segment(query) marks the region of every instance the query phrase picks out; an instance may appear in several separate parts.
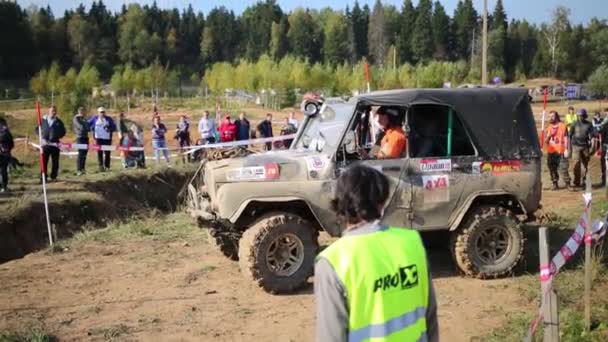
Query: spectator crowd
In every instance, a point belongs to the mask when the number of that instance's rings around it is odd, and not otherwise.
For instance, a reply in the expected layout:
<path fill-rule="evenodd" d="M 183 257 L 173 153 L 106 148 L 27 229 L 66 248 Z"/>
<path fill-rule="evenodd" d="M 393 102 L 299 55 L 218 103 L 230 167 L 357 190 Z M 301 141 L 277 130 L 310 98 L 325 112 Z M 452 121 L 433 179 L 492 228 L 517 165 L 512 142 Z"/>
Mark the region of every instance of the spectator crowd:
<path fill-rule="evenodd" d="M 88 116 L 84 107 L 79 107 L 72 119 L 72 128 L 74 139 L 72 146 L 76 151 L 76 176 L 85 175 L 89 150 L 96 150 L 99 173 L 111 170 L 112 144 L 117 143 L 123 168 L 145 168 L 146 164 L 144 150 L 144 132 L 141 126 L 126 118 L 124 113 L 120 111 L 117 122 L 109 115 L 104 107 L 99 107 L 94 115 Z M 221 121 L 212 118 L 209 111 L 204 111 L 197 125 L 199 138 L 195 141 L 196 145 L 204 145 L 222 142 L 244 141 L 254 138 L 269 138 L 274 136 L 272 118 L 272 114 L 268 113 L 254 128 L 244 112 L 240 112 L 237 119 L 233 120 L 229 113 L 222 113 L 218 110 L 215 117 Z M 36 126 L 35 134 L 40 136 L 42 157 L 45 181 L 53 182 L 57 180 L 60 168 L 61 142 L 67 135 L 66 126 L 58 115 L 56 106 L 52 105 L 41 119 L 39 126 Z M 8 169 L 14 161 L 11 152 L 14 147 L 14 140 L 5 119 L 0 118 L 0 193 L 8 191 Z M 152 119 L 151 134 L 151 141 L 156 162 L 160 164 L 161 158 L 170 167 L 170 161 L 168 137 L 169 130 L 155 108 Z M 185 153 L 191 145 L 193 141 L 190 131 L 190 122 L 187 115 L 181 115 L 175 129 L 173 138 L 176 142 L 184 163 L 195 160 L 190 153 Z M 285 119 L 279 134 L 284 135 L 297 133 L 298 122 L 293 111 Z M 289 148 L 292 138 L 273 145 L 275 149 Z M 270 142 L 263 145 L 266 150 L 274 149 Z M 42 173 L 39 181 L 42 182 Z"/>

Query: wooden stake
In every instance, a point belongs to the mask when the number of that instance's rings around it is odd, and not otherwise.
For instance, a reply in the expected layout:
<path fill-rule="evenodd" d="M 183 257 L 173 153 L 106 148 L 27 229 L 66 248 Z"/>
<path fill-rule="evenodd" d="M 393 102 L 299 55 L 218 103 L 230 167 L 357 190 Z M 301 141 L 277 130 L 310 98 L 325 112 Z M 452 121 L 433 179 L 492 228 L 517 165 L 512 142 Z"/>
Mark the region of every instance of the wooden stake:
<path fill-rule="evenodd" d="M 543 317 L 544 335 L 543 342 L 559 342 L 559 321 L 557 296 L 555 292 L 552 288 L 550 280 L 543 280 L 541 277 L 541 290 Z M 548 237 L 546 227 L 541 227 L 539 230 L 539 245 L 541 274 L 544 267 L 548 268 L 550 261 Z"/>
<path fill-rule="evenodd" d="M 586 217 L 587 223 L 585 226 L 585 285 L 584 300 L 585 310 L 584 314 L 585 320 L 585 326 L 587 331 L 590 331 L 591 323 L 591 306 L 590 302 L 591 280 L 591 244 L 586 240 L 590 237 L 591 231 L 591 211 L 592 207 L 590 202 Z M 590 172 L 587 172 L 586 179 L 586 191 L 588 194 L 592 194 L 591 176 Z"/>

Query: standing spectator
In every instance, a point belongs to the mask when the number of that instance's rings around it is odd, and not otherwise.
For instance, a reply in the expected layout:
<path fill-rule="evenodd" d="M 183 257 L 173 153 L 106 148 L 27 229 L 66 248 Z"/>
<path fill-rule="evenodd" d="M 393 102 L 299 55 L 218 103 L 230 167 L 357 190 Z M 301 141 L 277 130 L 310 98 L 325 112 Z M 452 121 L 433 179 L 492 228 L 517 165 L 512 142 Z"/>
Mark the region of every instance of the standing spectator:
<path fill-rule="evenodd" d="M 201 119 L 198 124 L 198 130 L 200 134 L 203 144 L 211 144 L 215 143 L 215 135 L 216 127 L 215 122 L 212 118 L 211 120 L 209 111 L 204 111 L 203 117 Z"/>
<path fill-rule="evenodd" d="M 297 131 L 299 127 L 299 123 L 298 121 L 295 117 L 295 111 L 294 113 L 293 111 L 289 113 L 289 116 L 288 121 L 296 130 Z"/>
<path fill-rule="evenodd" d="M 8 174 L 8 167 L 12 159 L 11 151 L 14 147 L 14 141 L 12 135 L 4 118 L 0 117 L 0 193 L 4 193 L 8 192 L 8 185 L 9 181 Z"/>
<path fill-rule="evenodd" d="M 77 144 L 87 145 L 86 150 L 83 145 L 78 150 L 77 162 L 76 163 L 77 176 L 81 176 L 85 173 L 86 159 L 88 151 L 89 137 L 88 139 L 89 132 L 89 128 L 87 120 L 84 115 L 85 108 L 81 106 L 76 114 L 73 119 L 73 129 L 75 136 Z"/>
<path fill-rule="evenodd" d="M 600 163 L 602 178 L 601 182 L 601 186 L 606 186 L 606 160 L 608 148 L 608 117 L 603 119 L 603 120 L 598 129 L 599 136 L 601 143 L 601 158 Z"/>
<path fill-rule="evenodd" d="M 281 137 L 282 136 L 291 135 L 297 133 L 297 128 L 292 124 L 290 118 L 285 116 L 285 120 L 280 132 Z M 293 141 L 293 139 L 285 139 L 287 140 L 283 140 L 283 146 L 287 149 L 289 149 Z"/>
<path fill-rule="evenodd" d="M 99 170 L 102 172 L 110 170 L 111 160 L 111 150 L 102 150 L 102 146 L 110 146 L 112 143 L 112 136 L 115 131 L 116 133 L 117 128 L 113 119 L 106 115 L 106 111 L 104 107 L 99 107 L 97 111 L 99 113 L 88 120 L 89 127 L 93 132 L 93 136 L 98 146 L 99 144 L 98 157 Z"/>
<path fill-rule="evenodd" d="M 565 122 L 569 129 L 570 129 L 573 124 L 577 122 L 577 116 L 575 112 L 575 110 L 573 106 L 569 106 L 568 108 L 568 112 L 566 115 Z"/>
<path fill-rule="evenodd" d="M 236 128 L 237 134 L 236 140 L 242 141 L 243 140 L 248 140 L 250 137 L 250 123 L 246 117 L 245 113 L 241 112 L 239 115 L 239 119 L 235 121 Z"/>
<path fill-rule="evenodd" d="M 556 111 L 551 111 L 549 114 L 549 120 L 550 124 L 547 128 L 545 134 L 546 136 L 545 143 L 547 154 L 547 163 L 553 185 L 553 190 L 557 190 L 558 186 L 559 176 L 558 169 L 562 174 L 566 187 L 570 188 L 570 180 L 568 170 L 568 160 L 565 158 L 569 155 L 568 146 L 568 129 L 566 124 L 561 122 L 559 115 Z"/>
<path fill-rule="evenodd" d="M 42 119 L 40 128 L 42 135 L 42 145 L 44 169 L 47 171 L 44 176 L 48 175 L 48 165 L 49 158 L 52 158 L 52 167 L 50 175 L 50 180 L 55 181 L 58 175 L 60 151 L 58 145 L 61 139 L 65 136 L 66 132 L 65 127 L 61 119 L 57 117 L 57 113 L 56 106 L 52 105 L 49 109 L 49 113 Z M 38 127 L 36 130 L 36 134 L 38 134 Z"/>
<path fill-rule="evenodd" d="M 256 130 L 259 132 L 260 138 L 269 138 L 273 137 L 272 120 L 272 114 L 267 112 L 266 119 L 257 124 Z M 268 142 L 264 145 L 266 146 L 266 150 L 268 151 L 272 149 L 272 142 Z"/>
<path fill-rule="evenodd" d="M 176 133 L 175 137 L 178 141 L 182 153 L 184 153 L 187 147 L 189 147 L 191 143 L 190 138 L 190 131 L 189 133 L 190 124 L 188 120 L 186 115 L 182 115 L 180 118 L 176 128 Z M 186 161 L 186 157 L 189 162 L 190 160 L 191 154 L 186 154 L 188 155 L 183 155 L 183 160 L 185 164 Z"/>
<path fill-rule="evenodd" d="M 341 173 L 336 185 L 335 197 L 332 201 L 333 209 L 346 227 L 342 237 L 321 252 L 316 259 L 315 270 L 314 292 L 317 311 L 317 341 L 426 341 L 435 342 L 439 340 L 439 331 L 436 297 L 426 251 L 419 233 L 412 229 L 388 226 L 381 223 L 383 207 L 390 195 L 389 179 L 379 171 L 365 165 L 356 165 Z"/>
<path fill-rule="evenodd" d="M 569 139 L 571 146 L 573 169 L 573 182 L 575 187 L 585 187 L 586 177 L 588 169 L 588 164 L 591 152 L 590 150 L 593 140 L 593 126 L 587 119 L 587 110 L 580 108 L 577 113 L 578 119 L 569 129 Z"/>
<path fill-rule="evenodd" d="M 155 116 L 153 120 L 152 135 L 152 144 L 155 151 L 155 158 L 157 163 L 161 162 L 160 161 L 160 157 L 161 149 L 167 164 L 169 164 L 169 153 L 167 149 L 167 145 L 165 135 L 167 131 L 166 127 L 161 121 L 160 116 Z"/>
<path fill-rule="evenodd" d="M 129 131 L 128 126 L 128 122 L 125 118 L 124 112 L 122 110 L 119 115 L 118 129 L 119 145 L 123 146 L 122 145 L 123 140 L 127 135 Z M 125 151 L 120 151 L 120 156 L 124 167 L 126 168 L 126 155 Z"/>
<path fill-rule="evenodd" d="M 122 142 L 122 139 L 128 134 L 129 130 L 128 125 L 128 121 L 125 117 L 125 115 L 123 111 L 121 111 L 119 115 L 118 128 L 119 144 L 123 143 Z"/>
<path fill-rule="evenodd" d="M 230 115 L 226 114 L 224 120 L 220 126 L 219 132 L 220 136 L 220 141 L 223 142 L 230 142 L 235 140 L 236 138 L 237 132 L 235 123 L 232 122 L 231 119 Z"/>

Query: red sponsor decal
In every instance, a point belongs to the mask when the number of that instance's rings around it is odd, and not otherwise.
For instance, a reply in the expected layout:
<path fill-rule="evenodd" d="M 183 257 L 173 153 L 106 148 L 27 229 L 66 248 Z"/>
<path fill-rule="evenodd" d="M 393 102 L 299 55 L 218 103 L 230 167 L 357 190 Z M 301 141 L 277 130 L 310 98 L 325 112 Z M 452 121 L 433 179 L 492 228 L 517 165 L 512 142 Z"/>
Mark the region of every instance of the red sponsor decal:
<path fill-rule="evenodd" d="M 480 168 L 481 172 L 490 172 L 493 174 L 499 174 L 515 172 L 519 172 L 521 169 L 521 165 L 522 165 L 521 161 L 491 161 L 489 162 L 483 162 Z"/>
<path fill-rule="evenodd" d="M 72 146 L 72 144 L 70 143 L 60 143 L 59 146 L 60 149 L 65 150 L 69 150 Z"/>
<path fill-rule="evenodd" d="M 120 151 L 128 151 L 131 149 L 128 147 L 123 146 L 119 146 L 116 148 Z"/>
<path fill-rule="evenodd" d="M 277 179 L 279 176 L 279 169 L 278 164 L 274 163 L 273 164 L 269 164 L 264 166 L 265 172 L 265 178 L 268 179 Z"/>
<path fill-rule="evenodd" d="M 91 150 L 97 151 L 101 150 L 101 146 L 97 144 L 92 144 L 90 145 L 89 145 Z"/>
<path fill-rule="evenodd" d="M 447 188 L 448 185 L 447 176 L 442 176 L 438 177 L 432 178 L 426 180 L 425 187 L 428 190 L 434 190 L 438 189 Z"/>

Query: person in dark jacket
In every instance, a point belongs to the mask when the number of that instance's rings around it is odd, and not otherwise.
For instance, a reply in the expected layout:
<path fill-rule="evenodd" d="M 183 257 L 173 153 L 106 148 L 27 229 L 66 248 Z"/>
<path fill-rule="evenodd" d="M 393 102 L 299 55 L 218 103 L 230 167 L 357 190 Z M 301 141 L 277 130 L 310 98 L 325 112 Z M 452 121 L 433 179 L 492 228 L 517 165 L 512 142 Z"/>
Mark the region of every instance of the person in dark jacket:
<path fill-rule="evenodd" d="M 168 166 L 170 162 L 169 157 L 169 153 L 167 147 L 166 139 L 165 137 L 167 130 L 166 126 L 161 122 L 160 116 L 156 116 L 153 118 L 152 135 L 152 144 L 155 151 L 155 155 L 156 163 L 160 162 L 160 153 L 161 149 Z"/>
<path fill-rule="evenodd" d="M 189 127 L 190 129 L 190 124 L 187 115 L 182 115 L 180 118 L 178 123 L 176 127 L 175 139 L 177 139 L 181 150 L 182 154 L 186 152 L 188 147 L 191 145 L 190 134 Z M 185 164 L 186 161 L 190 162 L 191 154 L 182 155 L 182 159 Z"/>
<path fill-rule="evenodd" d="M 584 189 L 586 185 L 586 178 L 588 170 L 588 165 L 591 154 L 591 148 L 594 141 L 594 129 L 592 123 L 587 120 L 587 110 L 580 108 L 577 113 L 578 120 L 572 125 L 568 132 L 569 134 L 569 141 L 571 145 L 570 149 L 571 153 L 573 172 L 573 179 L 574 187 L 579 187 L 580 185 Z"/>
<path fill-rule="evenodd" d="M 239 119 L 235 121 L 236 128 L 237 132 L 237 135 L 236 140 L 248 140 L 250 137 L 250 123 L 246 117 L 245 113 L 242 111 L 239 115 Z"/>
<path fill-rule="evenodd" d="M 14 147 L 14 140 L 6 122 L 5 119 L 0 117 L 0 193 L 4 193 L 8 192 L 8 184 L 9 180 L 8 175 L 8 167 L 12 160 L 11 151 Z"/>
<path fill-rule="evenodd" d="M 286 117 L 284 121 L 284 123 L 281 129 L 280 134 L 281 136 L 288 135 L 292 135 L 297 133 L 297 129 L 291 122 L 290 118 Z M 293 141 L 293 139 L 287 139 L 283 141 L 282 146 L 287 149 L 289 149 Z"/>
<path fill-rule="evenodd" d="M 55 181 L 58 175 L 59 165 L 60 149 L 58 145 L 61 139 L 65 136 L 66 132 L 64 124 L 58 116 L 57 118 L 57 113 L 56 106 L 51 106 L 47 115 L 42 118 L 40 127 L 42 142 L 43 161 L 45 173 L 45 178 L 48 174 L 48 162 L 50 157 L 52 160 L 52 166 L 50 176 L 50 181 Z M 36 129 L 36 134 L 38 134 L 38 126 Z"/>
<path fill-rule="evenodd" d="M 85 108 L 81 106 L 78 110 L 73 119 L 73 130 L 75 135 L 76 143 L 88 146 L 89 141 L 88 137 L 89 133 L 89 128 L 87 120 L 84 115 Z M 77 175 L 79 176 L 85 173 L 86 157 L 87 157 L 88 149 L 85 149 L 83 145 L 78 148 L 78 154 L 76 163 Z"/>
<path fill-rule="evenodd" d="M 257 124 L 256 130 L 259 132 L 260 138 L 268 138 L 273 137 L 272 122 L 272 114 L 267 112 L 266 119 Z M 267 142 L 265 145 L 268 151 L 272 149 L 272 142 Z"/>
<path fill-rule="evenodd" d="M 112 134 L 116 132 L 117 128 L 112 118 L 106 116 L 106 112 L 104 107 L 99 107 L 97 115 L 92 117 L 88 122 L 89 128 L 93 133 L 94 138 L 100 147 L 107 146 L 112 144 Z M 104 151 L 100 148 L 98 151 L 98 158 L 99 168 L 102 173 L 110 169 L 110 160 L 111 151 Z"/>

